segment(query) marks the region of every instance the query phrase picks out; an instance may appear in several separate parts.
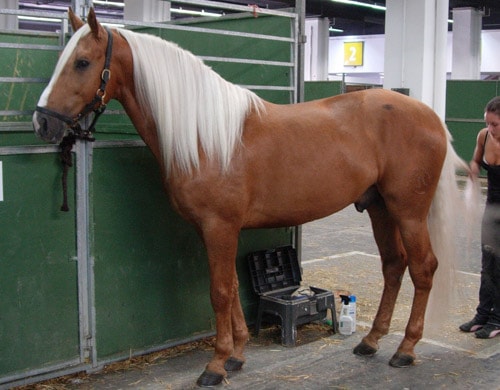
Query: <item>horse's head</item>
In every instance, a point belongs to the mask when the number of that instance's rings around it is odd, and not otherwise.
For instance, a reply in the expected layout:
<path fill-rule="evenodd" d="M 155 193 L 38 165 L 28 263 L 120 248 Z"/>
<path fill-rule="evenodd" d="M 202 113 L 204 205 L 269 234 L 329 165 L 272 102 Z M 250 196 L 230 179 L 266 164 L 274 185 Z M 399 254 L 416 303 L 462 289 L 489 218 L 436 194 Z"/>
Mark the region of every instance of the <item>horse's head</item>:
<path fill-rule="evenodd" d="M 70 22 L 75 33 L 66 46 L 60 57 L 52 77 L 48 85 L 41 96 L 33 116 L 33 125 L 35 133 L 44 140 L 55 143 L 60 142 L 69 128 L 78 135 L 86 135 L 86 130 L 82 130 L 79 122 L 90 114 L 100 115 L 110 97 L 110 88 L 108 84 L 111 74 L 109 64 L 111 60 L 112 40 L 112 33 L 100 25 L 97 20 L 93 9 L 90 10 L 86 25 L 69 9 L 68 13 Z"/>

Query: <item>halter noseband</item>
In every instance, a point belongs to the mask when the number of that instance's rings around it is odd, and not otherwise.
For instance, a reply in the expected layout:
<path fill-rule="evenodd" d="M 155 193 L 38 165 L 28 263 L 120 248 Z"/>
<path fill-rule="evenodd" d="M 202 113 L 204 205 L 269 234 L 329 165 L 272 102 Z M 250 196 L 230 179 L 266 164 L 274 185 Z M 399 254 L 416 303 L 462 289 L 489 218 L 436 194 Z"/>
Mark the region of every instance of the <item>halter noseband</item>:
<path fill-rule="evenodd" d="M 73 118 L 64 115 L 52 110 L 43 107 L 37 106 L 35 111 L 51 116 L 67 124 L 72 131 L 75 137 L 93 141 L 92 132 L 94 131 L 96 122 L 99 117 L 106 109 L 106 104 L 104 101 L 106 94 L 106 87 L 111 75 L 110 66 L 111 57 L 112 53 L 113 37 L 109 28 L 105 27 L 108 35 L 108 39 L 105 57 L 105 62 L 103 71 L 101 73 L 101 83 L 92 101 L 86 105 L 80 113 Z M 79 121 L 91 112 L 95 114 L 91 124 L 87 129 L 82 129 Z"/>

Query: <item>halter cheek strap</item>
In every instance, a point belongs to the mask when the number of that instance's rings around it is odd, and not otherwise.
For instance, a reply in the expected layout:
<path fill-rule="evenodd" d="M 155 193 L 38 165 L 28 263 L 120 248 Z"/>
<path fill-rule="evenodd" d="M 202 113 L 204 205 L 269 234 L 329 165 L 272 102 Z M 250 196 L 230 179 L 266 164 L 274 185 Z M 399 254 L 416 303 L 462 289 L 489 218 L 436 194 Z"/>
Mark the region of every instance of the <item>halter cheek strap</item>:
<path fill-rule="evenodd" d="M 92 101 L 87 104 L 78 115 L 73 118 L 64 115 L 44 107 L 37 106 L 35 110 L 46 115 L 51 116 L 67 124 L 70 128 L 76 137 L 88 140 L 93 141 L 92 133 L 95 129 L 95 125 L 99 116 L 106 110 L 106 104 L 104 101 L 106 94 L 106 86 L 111 76 L 110 65 L 112 52 L 113 38 L 112 34 L 109 28 L 105 27 L 108 37 L 105 59 L 104 69 L 101 73 L 101 83 Z M 93 111 L 95 115 L 91 124 L 87 129 L 82 129 L 79 122 L 84 117 L 91 113 Z"/>

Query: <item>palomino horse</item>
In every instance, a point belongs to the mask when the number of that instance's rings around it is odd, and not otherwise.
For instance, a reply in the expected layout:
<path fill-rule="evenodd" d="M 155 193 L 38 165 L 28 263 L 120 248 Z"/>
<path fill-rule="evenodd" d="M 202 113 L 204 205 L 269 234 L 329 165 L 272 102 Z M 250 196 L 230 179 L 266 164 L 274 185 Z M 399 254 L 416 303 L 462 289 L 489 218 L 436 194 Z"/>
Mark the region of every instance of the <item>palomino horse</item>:
<path fill-rule="evenodd" d="M 415 358 L 414 347 L 422 337 L 426 307 L 438 261 L 432 248 L 429 231 L 433 218 L 428 217 L 434 197 L 442 193 L 440 175 L 455 187 L 454 176 L 458 158 L 451 146 L 449 134 L 433 111 L 422 103 L 398 93 L 380 89 L 357 92 L 317 101 L 292 105 L 276 105 L 260 99 L 253 93 L 224 80 L 189 52 L 159 38 L 122 29 L 108 30 L 99 24 L 92 9 L 86 25 L 70 11 L 69 18 L 75 33 L 62 53 L 51 80 L 41 97 L 33 117 L 34 131 L 46 141 L 59 142 L 68 131 L 81 132 L 78 120 L 95 109 L 98 114 L 111 98 L 120 101 L 137 130 L 160 164 L 164 183 L 173 206 L 183 217 L 194 225 L 204 241 L 209 259 L 211 300 L 215 314 L 217 335 L 214 355 L 197 382 L 201 387 L 219 384 L 229 371 L 240 370 L 244 362 L 244 347 L 249 336 L 239 298 L 235 259 L 240 230 L 246 228 L 294 226 L 332 214 L 355 202 L 358 211 L 368 210 L 380 253 L 385 284 L 378 311 L 370 331 L 354 349 L 355 354 L 372 356 L 378 349 L 378 339 L 387 334 L 403 274 L 408 267 L 414 286 L 414 300 L 404 338 L 389 363 L 397 368 L 411 365 Z M 448 221 L 442 208 L 436 206 L 437 220 Z"/>

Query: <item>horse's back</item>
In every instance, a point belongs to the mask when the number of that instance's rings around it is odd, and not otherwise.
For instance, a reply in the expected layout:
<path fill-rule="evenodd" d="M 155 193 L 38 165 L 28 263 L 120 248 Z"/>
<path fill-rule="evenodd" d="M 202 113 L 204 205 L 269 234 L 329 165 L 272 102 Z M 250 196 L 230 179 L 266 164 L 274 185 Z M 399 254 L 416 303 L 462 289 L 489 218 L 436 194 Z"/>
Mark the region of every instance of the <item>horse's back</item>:
<path fill-rule="evenodd" d="M 266 110 L 248 121 L 244 135 L 243 146 L 238 157 L 242 160 L 252 197 L 250 209 L 266 210 L 265 217 L 269 222 L 271 213 L 281 223 L 299 223 L 331 214 L 359 200 L 368 189 L 375 186 L 382 195 L 394 199 L 409 199 L 407 204 L 402 203 L 401 208 L 416 200 L 409 198 L 413 193 L 432 192 L 437 184 L 442 163 L 446 150 L 446 136 L 441 121 L 429 107 L 409 97 L 387 90 L 367 90 L 294 105 L 282 105 L 266 104 Z"/>

